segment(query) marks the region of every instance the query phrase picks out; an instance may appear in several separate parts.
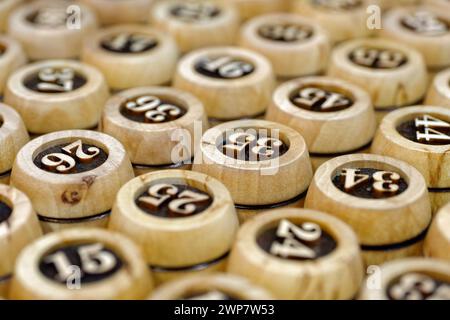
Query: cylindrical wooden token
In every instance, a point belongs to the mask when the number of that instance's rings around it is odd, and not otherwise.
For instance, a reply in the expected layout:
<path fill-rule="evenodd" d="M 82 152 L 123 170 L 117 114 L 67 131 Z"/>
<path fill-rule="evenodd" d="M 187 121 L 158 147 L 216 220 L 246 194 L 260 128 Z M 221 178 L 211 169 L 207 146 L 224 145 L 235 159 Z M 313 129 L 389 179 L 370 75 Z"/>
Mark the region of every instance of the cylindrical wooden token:
<path fill-rule="evenodd" d="M 235 8 L 225 3 L 221 3 L 216 1 L 194 0 L 196 1 L 171 0 L 169 1 L 162 1 L 155 5 L 151 13 L 150 19 L 151 23 L 157 27 L 170 33 L 175 39 L 181 52 L 185 53 L 193 50 L 205 47 L 233 45 L 236 37 L 239 26 L 239 17 Z"/>
<path fill-rule="evenodd" d="M 213 274 L 187 277 L 165 284 L 156 290 L 149 298 L 153 300 L 272 300 L 273 297 L 267 290 L 255 285 L 242 277 L 221 273 L 215 273 Z"/>
<path fill-rule="evenodd" d="M 305 142 L 301 135 L 289 127 L 273 122 L 261 120 L 241 120 L 224 123 L 208 130 L 201 139 L 199 152 L 195 156 L 193 170 L 205 173 L 220 180 L 229 189 L 238 210 L 240 220 L 244 221 L 258 213 L 266 210 L 289 206 L 302 206 L 304 196 L 312 177 L 312 170 L 307 147 Z"/>
<path fill-rule="evenodd" d="M 390 262 L 382 265 L 367 281 L 360 295 L 360 300 L 450 300 L 450 262 L 434 259 L 412 258 L 408 258 Z"/>
<path fill-rule="evenodd" d="M 288 0 L 218 0 L 221 2 L 233 5 L 239 12 L 239 15 L 242 20 L 247 20 L 259 15 L 285 11 L 288 9 Z"/>
<path fill-rule="evenodd" d="M 83 39 L 97 28 L 97 23 L 95 13 L 88 7 L 77 2 L 71 1 L 65 1 L 42 0 L 24 4 L 12 12 L 9 20 L 8 31 L 10 35 L 18 40 L 22 45 L 27 55 L 31 60 L 77 58 L 80 54 Z"/>
<path fill-rule="evenodd" d="M 229 251 L 234 240 L 238 225 L 236 214 L 231 197 L 225 186 L 212 177 L 196 172 L 181 170 L 164 170 L 143 175 L 136 178 L 127 183 L 118 193 L 109 225 L 110 229 L 118 231 L 128 236 L 141 246 L 147 263 L 152 270 L 156 283 L 161 283 L 190 274 L 199 274 L 224 270 Z"/>
<path fill-rule="evenodd" d="M 108 0 L 79 0 L 94 9 L 101 25 L 106 25 L 131 23 L 145 23 L 149 12 L 155 0 L 116 0 L 112 1 Z"/>
<path fill-rule="evenodd" d="M 27 59 L 23 50 L 20 44 L 14 39 L 4 35 L 0 35 L 0 94 L 2 94 L 6 85 L 8 77 L 18 68 L 26 63 Z"/>
<path fill-rule="evenodd" d="M 56 131 L 74 129 L 89 129 L 96 126 L 100 119 L 102 109 L 109 95 L 108 89 L 103 75 L 96 69 L 86 64 L 70 60 L 48 60 L 27 65 L 14 72 L 8 80 L 5 92 L 5 102 L 15 108 L 21 116 L 29 132 L 36 134 L 42 134 Z"/>
<path fill-rule="evenodd" d="M 368 15 L 366 12 L 367 7 L 369 4 L 367 0 L 353 0 L 349 1 L 335 0 L 295 0 L 291 2 L 292 11 L 317 21 L 327 32 L 332 43 L 336 43 L 350 39 L 368 36 L 371 32 L 367 25 Z"/>
<path fill-rule="evenodd" d="M 427 71 L 422 57 L 419 52 L 398 42 L 382 39 L 360 39 L 343 43 L 335 48 L 332 52 L 328 75 L 340 78 L 356 84 L 368 92 L 376 110 L 378 121 L 382 119 L 386 113 L 394 109 L 419 102 L 423 99 L 428 86 Z"/>
<path fill-rule="evenodd" d="M 383 28 L 379 29 L 380 36 L 404 43 L 418 50 L 423 56 L 427 66 L 431 69 L 442 69 L 450 66 L 450 12 L 433 6 L 410 6 L 396 8 L 386 13 L 383 19 Z"/>
<path fill-rule="evenodd" d="M 140 86 L 146 86 L 168 84 L 172 79 L 176 66 L 178 55 L 178 50 L 174 39 L 167 33 L 141 25 L 118 25 L 101 30 L 88 37 L 83 46 L 82 56 L 82 60 L 97 67 L 104 75 L 110 88 L 116 90 L 120 90 Z"/>
<path fill-rule="evenodd" d="M 42 231 L 31 203 L 28 197 L 19 190 L 5 185 L 0 185 L 0 277 L 0 296 L 6 297 L 13 271 L 16 258 L 24 247 L 29 243 L 33 241 L 42 235 Z"/>
<path fill-rule="evenodd" d="M 450 153 L 448 152 L 450 144 L 450 110 L 444 107 L 424 106 L 415 106 L 393 112 L 384 118 L 376 135 L 371 149 L 373 153 L 389 156 L 405 161 L 415 167 L 424 177 L 429 190 L 432 207 L 434 212 L 450 201 Z"/>
<path fill-rule="evenodd" d="M 366 265 L 378 264 L 390 260 L 408 256 L 420 256 L 422 252 L 422 243 L 431 220 L 431 210 L 426 185 L 423 177 L 415 168 L 402 161 L 377 155 L 361 154 L 353 154 L 338 157 L 330 160 L 318 168 L 308 191 L 305 203 L 305 207 L 329 212 L 347 223 L 354 229 L 358 236 Z"/>
<path fill-rule="evenodd" d="M 77 299 L 86 300 L 145 299 L 152 289 L 152 282 L 149 271 L 144 261 L 142 253 L 136 245 L 127 238 L 119 234 L 104 230 L 92 228 L 77 228 L 48 234 L 25 248 L 18 257 L 10 292 L 10 298 L 14 299 L 37 300 L 72 300 Z"/>
<path fill-rule="evenodd" d="M 0 183 L 8 184 L 12 166 L 15 158 L 20 149 L 28 142 L 29 138 L 28 134 L 20 116 L 15 110 L 4 104 L 0 103 L 0 177 Z"/>
<path fill-rule="evenodd" d="M 327 65 L 330 48 L 328 37 L 325 31 L 315 22 L 301 16 L 286 13 L 282 14 L 276 14 L 265 15 L 251 19 L 242 27 L 239 42 L 241 46 L 256 51 L 268 58 L 272 64 L 276 76 L 280 78 L 289 78 L 322 73 L 325 69 Z"/>
<path fill-rule="evenodd" d="M 123 184 L 134 177 L 131 164 L 124 147 L 114 138 L 99 132 L 79 130 L 52 133 L 36 138 L 23 147 L 17 155 L 11 174 L 11 184 L 26 193 L 30 198 L 42 224 L 44 231 L 49 231 L 79 226 L 92 226 L 105 227 L 117 192 Z"/>
<path fill-rule="evenodd" d="M 174 87 L 190 92 L 196 96 L 203 102 L 208 116 L 220 120 L 229 120 L 261 116 L 270 102 L 270 98 L 274 85 L 274 76 L 270 62 L 265 57 L 246 49 L 231 47 L 216 47 L 197 50 L 183 57 L 178 65 L 177 71 L 174 82 Z"/>
<path fill-rule="evenodd" d="M 136 176 L 151 171 L 160 170 L 164 168 L 178 168 L 182 166 L 189 167 L 196 148 L 196 143 L 195 135 L 206 130 L 208 126 L 205 112 L 202 104 L 197 98 L 186 92 L 172 88 L 162 87 L 142 87 L 122 91 L 111 98 L 106 104 L 103 115 L 101 127 L 102 131 L 118 139 L 125 147 L 135 170 Z"/>
<path fill-rule="evenodd" d="M 299 209 L 280 209 L 272 212 L 263 214 L 244 224 L 239 231 L 230 256 L 228 272 L 246 277 L 255 284 L 265 287 L 278 299 L 350 299 L 354 297 L 358 290 L 363 277 L 363 266 L 357 239 L 350 227 L 338 219 L 318 211 Z"/>
<path fill-rule="evenodd" d="M 364 152 L 369 149 L 371 141 L 375 133 L 376 125 L 375 117 L 370 97 L 365 91 L 358 87 L 340 79 L 329 77 L 305 77 L 286 82 L 276 89 L 266 115 L 266 119 L 285 124 L 299 132 L 304 137 L 309 151 L 314 171 L 324 162 L 342 154 Z"/>
<path fill-rule="evenodd" d="M 435 106 L 440 106 L 450 108 L 450 68 L 445 70 L 438 73 L 434 78 L 428 91 L 427 98 L 426 96 L 425 104 Z"/>
<path fill-rule="evenodd" d="M 448 204 L 440 210 L 435 217 L 426 238 L 424 247 L 424 251 L 425 255 L 429 257 L 450 260 L 450 204 Z"/>
<path fill-rule="evenodd" d="M 5 0 L 0 2 L 0 30 L 1 32 L 5 32 L 7 28 L 7 24 L 10 13 L 20 4 L 21 4 L 22 0 Z"/>

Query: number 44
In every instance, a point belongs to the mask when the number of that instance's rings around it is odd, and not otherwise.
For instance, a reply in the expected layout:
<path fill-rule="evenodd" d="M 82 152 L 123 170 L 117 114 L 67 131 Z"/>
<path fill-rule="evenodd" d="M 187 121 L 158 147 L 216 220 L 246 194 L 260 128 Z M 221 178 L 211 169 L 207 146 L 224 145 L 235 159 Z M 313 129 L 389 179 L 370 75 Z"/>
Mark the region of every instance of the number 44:
<path fill-rule="evenodd" d="M 424 115 L 423 118 L 415 118 L 415 124 L 416 128 L 424 127 L 424 132 L 416 131 L 416 137 L 418 141 L 424 141 L 422 140 L 429 141 L 435 140 L 446 141 L 450 141 L 450 136 L 439 131 L 434 128 L 450 128 L 450 124 L 446 122 L 436 118 L 429 115 Z"/>

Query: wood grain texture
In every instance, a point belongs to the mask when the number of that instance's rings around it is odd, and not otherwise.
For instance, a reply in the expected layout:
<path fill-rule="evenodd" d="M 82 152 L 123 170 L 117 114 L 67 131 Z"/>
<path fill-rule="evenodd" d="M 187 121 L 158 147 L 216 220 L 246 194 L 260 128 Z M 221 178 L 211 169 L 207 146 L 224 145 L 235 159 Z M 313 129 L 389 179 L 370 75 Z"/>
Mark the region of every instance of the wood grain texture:
<path fill-rule="evenodd" d="M 223 120 L 254 116 L 264 112 L 270 102 L 270 97 L 275 84 L 273 72 L 270 62 L 262 56 L 249 50 L 235 47 L 213 47 L 215 48 L 200 49 L 192 52 L 184 56 L 179 62 L 174 82 L 174 87 L 190 92 L 203 102 L 207 115 L 211 117 Z M 220 56 L 230 56 L 252 64 L 255 69 L 252 73 L 243 77 L 234 79 L 218 79 L 205 76 L 197 72 L 194 68 L 195 65 L 200 59 L 210 57 L 217 57 Z"/>
<path fill-rule="evenodd" d="M 15 270 L 15 276 L 11 286 L 10 299 L 43 300 L 78 300 L 92 300 L 103 299 L 107 300 L 126 299 L 144 299 L 152 290 L 152 284 L 151 275 L 143 259 L 141 252 L 133 242 L 119 234 L 104 230 L 92 228 L 79 228 L 75 229 L 52 233 L 47 235 L 25 248 L 20 255 Z M 37 265 L 42 257 L 52 250 L 60 248 L 66 245 L 71 245 L 82 242 L 89 242 L 100 243 L 120 257 L 125 265 L 113 275 L 103 280 L 94 282 L 84 286 L 77 290 L 71 290 L 66 287 L 45 277 L 40 271 Z"/>
<path fill-rule="evenodd" d="M 280 209 L 259 216 L 244 224 L 240 229 L 230 257 L 228 272 L 246 277 L 255 284 L 266 288 L 278 299 L 351 299 L 357 292 L 363 277 L 362 259 L 355 234 L 348 226 L 341 221 L 331 216 L 318 211 L 297 209 Z M 325 231 L 333 237 L 338 244 L 337 248 L 328 255 L 312 261 L 299 261 L 282 259 L 272 256 L 261 249 L 255 240 L 258 235 L 265 230 L 276 225 L 283 219 L 287 219 L 293 223 L 312 222 L 317 224 Z"/>
<path fill-rule="evenodd" d="M 438 106 L 450 108 L 450 68 L 449 68 L 436 74 L 430 86 L 425 100 L 425 104 L 433 106 Z"/>
<path fill-rule="evenodd" d="M 424 246 L 424 252 L 427 257 L 442 259 L 450 261 L 450 203 L 448 205 L 439 210 L 439 211 L 435 217 L 426 238 Z"/>
<path fill-rule="evenodd" d="M 345 42 L 337 46 L 332 52 L 328 71 L 328 75 L 346 80 L 354 84 L 359 86 L 368 92 L 375 107 L 380 109 L 404 106 L 410 104 L 415 103 L 424 97 L 427 87 L 427 73 L 424 61 L 420 53 L 412 48 L 404 45 L 397 41 L 375 38 L 366 38 Z M 356 64 L 349 59 L 350 53 L 361 47 L 373 48 L 381 50 L 391 50 L 402 53 L 408 61 L 400 67 L 389 69 L 372 69 L 362 66 Z"/>
<path fill-rule="evenodd" d="M 98 18 L 100 24 L 104 26 L 114 24 L 141 23 L 145 23 L 147 20 L 148 13 L 156 1 L 154 0 L 121 0 L 112 2 L 108 0 L 80 0 L 80 1 L 94 10 Z"/>
<path fill-rule="evenodd" d="M 5 35 L 0 35 L 0 48 L 2 48 L 2 53 L 0 56 L 0 93 L 4 92 L 7 82 L 9 76 L 17 69 L 22 66 L 27 62 L 27 58 L 19 42 L 13 38 Z"/>
<path fill-rule="evenodd" d="M 63 1 L 42 0 L 29 3 L 24 4 L 11 13 L 8 26 L 8 33 L 21 43 L 29 59 L 33 60 L 52 59 L 66 59 L 80 57 L 82 43 L 86 36 L 96 30 L 97 26 L 97 19 L 94 12 L 88 7 L 77 2 L 71 1 Z M 71 5 L 76 5 L 80 7 L 82 17 L 80 29 L 72 28 L 68 28 L 64 25 L 54 26 L 48 26 L 44 25 L 38 26 L 26 20 L 28 16 L 34 14 L 37 10 L 48 9 L 52 10 L 57 9 L 66 12 L 67 7 Z"/>
<path fill-rule="evenodd" d="M 57 131 L 75 129 L 89 129 L 97 125 L 100 119 L 102 110 L 105 103 L 109 96 L 108 89 L 103 75 L 95 68 L 86 64 L 70 60 L 50 60 L 31 64 L 21 68 L 12 74 L 8 80 L 5 95 L 5 102 L 17 110 L 21 116 L 29 132 L 37 134 L 43 134 Z M 86 79 L 86 83 L 79 88 L 71 91 L 59 93 L 50 93 L 35 91 L 25 86 L 24 81 L 29 77 L 38 73 L 45 68 L 65 68 L 69 68 Z"/>
<path fill-rule="evenodd" d="M 259 53 L 269 59 L 277 77 L 297 77 L 321 73 L 326 70 L 330 51 L 331 50 L 327 33 L 318 23 L 305 17 L 299 15 L 284 13 L 277 13 L 260 16 L 252 19 L 242 26 L 239 39 L 239 45 Z M 311 30 L 312 34 L 309 38 L 291 42 L 274 41 L 263 37 L 259 34 L 260 27 L 268 25 L 286 25 L 299 26 Z"/>
<path fill-rule="evenodd" d="M 175 71 L 176 64 L 178 57 L 178 50 L 174 39 L 167 33 L 142 25 L 119 25 L 103 29 L 90 35 L 83 44 L 82 55 L 81 60 L 96 67 L 103 73 L 110 88 L 114 90 L 121 90 L 135 87 L 144 86 L 162 85 L 170 82 Z M 152 49 L 138 53 L 127 54 L 108 51 L 101 47 L 101 41 L 109 37 L 115 36 L 121 33 L 147 35 L 158 42 L 157 46 Z"/>
<path fill-rule="evenodd" d="M 214 7 L 221 12 L 216 16 L 197 21 L 184 21 L 171 14 L 171 10 L 176 6 L 186 4 L 186 1 L 174 0 L 168 1 L 161 1 L 155 5 L 150 14 L 149 20 L 152 25 L 159 29 L 166 31 L 174 37 L 181 52 L 186 53 L 190 51 L 206 47 L 234 45 L 239 27 L 239 15 L 236 9 L 225 2 L 199 0 L 187 2 L 187 4 L 198 5 L 206 4 Z"/>

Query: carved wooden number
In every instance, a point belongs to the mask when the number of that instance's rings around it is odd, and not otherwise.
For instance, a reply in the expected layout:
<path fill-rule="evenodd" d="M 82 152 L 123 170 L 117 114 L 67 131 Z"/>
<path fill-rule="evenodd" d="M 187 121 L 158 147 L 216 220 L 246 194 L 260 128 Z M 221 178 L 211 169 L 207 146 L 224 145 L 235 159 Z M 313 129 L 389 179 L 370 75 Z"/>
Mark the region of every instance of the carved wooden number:
<path fill-rule="evenodd" d="M 253 71 L 253 66 L 250 64 L 242 61 L 238 61 L 228 56 L 224 56 L 214 59 L 210 59 L 202 64 L 202 68 L 209 72 L 217 74 L 221 77 L 230 79 L 234 78 L 238 78 L 243 76 Z"/>
<path fill-rule="evenodd" d="M 42 26 L 49 27 L 57 27 L 65 25 L 67 17 L 67 15 L 64 9 L 62 8 L 54 8 L 48 7 L 50 8 L 43 8 L 38 10 L 34 19 L 34 23 L 35 23 Z"/>
<path fill-rule="evenodd" d="M 93 244 L 79 246 L 76 251 L 80 259 L 80 268 L 82 273 L 93 274 L 97 275 L 106 273 L 114 269 L 117 264 L 117 259 L 112 253 L 104 250 L 104 246 L 100 243 Z M 57 272 L 56 280 L 65 281 L 74 274 L 73 265 L 64 250 L 59 250 L 59 251 L 44 258 L 44 263 L 53 264 Z"/>
<path fill-rule="evenodd" d="M 146 118 L 147 119 L 153 122 L 162 122 L 166 121 L 169 116 L 175 117 L 179 116 L 183 113 L 180 108 L 174 105 L 166 103 L 161 102 L 160 98 L 153 96 L 141 96 L 132 101 L 127 102 L 125 106 L 127 109 L 135 113 L 144 113 Z"/>
<path fill-rule="evenodd" d="M 311 108 L 315 105 L 319 104 L 321 110 L 327 110 L 333 108 L 345 107 L 352 104 L 351 100 L 339 93 L 331 92 L 327 91 L 317 88 L 308 87 L 300 90 L 293 98 L 294 102 L 301 105 L 304 105 Z"/>
<path fill-rule="evenodd" d="M 131 52 L 136 53 L 144 51 L 156 44 L 156 40 L 149 37 L 145 35 L 136 34 L 120 33 L 105 41 L 104 44 L 112 50 L 117 51 L 129 50 Z"/>
<path fill-rule="evenodd" d="M 282 243 L 276 242 L 272 243 L 270 250 L 271 254 L 285 258 L 292 257 L 312 259 L 316 258 L 316 252 L 309 247 L 306 243 L 318 240 L 321 236 L 322 232 L 320 226 L 311 222 L 306 222 L 299 226 L 293 224 L 287 220 L 283 219 L 279 224 L 277 230 L 276 235 L 284 240 Z"/>
<path fill-rule="evenodd" d="M 161 183 L 152 186 L 148 188 L 148 196 L 142 196 L 137 200 L 140 202 L 158 208 L 169 200 L 168 206 L 171 211 L 181 215 L 188 215 L 194 213 L 197 209 L 195 203 L 204 201 L 209 199 L 209 196 L 205 194 L 201 194 L 190 190 L 184 190 L 180 192 L 176 186 L 171 184 Z"/>
<path fill-rule="evenodd" d="M 62 68 L 60 70 L 48 67 L 50 68 L 45 68 L 39 71 L 38 77 L 39 81 L 37 85 L 38 90 L 46 92 L 68 92 L 73 89 L 74 79 L 75 74 L 73 69 L 69 68 Z"/>
<path fill-rule="evenodd" d="M 449 135 L 439 131 L 439 129 L 443 129 L 450 130 L 450 124 L 442 120 L 436 118 L 429 115 L 424 115 L 423 117 L 419 117 L 415 119 L 415 125 L 417 129 L 416 134 L 416 138 L 418 142 L 425 141 L 446 141 L 450 143 L 450 137 Z"/>
<path fill-rule="evenodd" d="M 360 48 L 355 50 L 352 54 L 352 58 L 354 62 L 360 65 L 372 68 L 382 68 L 386 69 L 397 68 L 405 62 L 406 58 L 402 53 L 394 51 L 381 49 L 371 48 Z"/>
<path fill-rule="evenodd" d="M 427 11 L 419 11 L 412 14 L 408 15 L 404 17 L 403 22 L 407 27 L 415 31 L 415 32 L 430 36 L 440 35 L 446 33 L 449 29 L 448 25 L 444 22 L 439 19 L 436 15 L 431 12 Z"/>
<path fill-rule="evenodd" d="M 430 277 L 426 275 L 414 273 L 410 273 L 402 276 L 398 282 L 390 288 L 389 293 L 392 298 L 396 300 L 450 300 L 450 285 L 446 284 L 440 284 Z"/>
<path fill-rule="evenodd" d="M 284 143 L 280 140 L 275 138 L 267 137 L 263 137 L 258 139 L 255 135 L 248 133 L 242 132 L 238 132 L 230 135 L 228 141 L 229 142 L 222 147 L 227 155 L 230 153 L 234 155 L 238 159 L 245 159 L 245 151 L 249 149 L 251 153 L 250 160 L 255 160 L 261 157 L 268 158 L 275 156 L 279 153 L 279 149 Z"/>
<path fill-rule="evenodd" d="M 183 3 L 174 8 L 172 11 L 180 20 L 189 21 L 187 22 L 196 21 L 202 21 L 210 19 L 219 13 L 218 9 L 215 5 L 208 3 Z"/>
<path fill-rule="evenodd" d="M 101 151 L 96 147 L 89 147 L 87 150 L 88 153 L 85 153 L 82 148 L 83 144 L 81 140 L 77 140 L 61 149 L 66 153 L 52 153 L 44 156 L 41 160 L 42 164 L 52 169 L 56 169 L 56 171 L 63 173 L 67 172 L 75 167 L 77 160 L 81 162 L 88 162 L 95 158 Z"/>
<path fill-rule="evenodd" d="M 317 5 L 317 6 L 321 6 L 326 8 L 339 10 L 340 9 L 350 9 L 358 7 L 361 5 L 361 0 L 313 0 L 313 3 Z"/>
<path fill-rule="evenodd" d="M 396 193 L 399 189 L 398 182 L 401 178 L 399 174 L 394 172 L 388 171 L 376 171 L 372 176 L 373 180 L 373 189 L 379 192 Z M 362 174 L 358 169 L 347 168 L 343 169 L 341 175 L 345 177 L 345 182 L 344 186 L 345 190 L 350 190 L 361 184 L 369 179 L 370 175 L 366 174 Z"/>
<path fill-rule="evenodd" d="M 266 25 L 261 27 L 259 31 L 262 36 L 269 39 L 273 40 L 289 42 L 304 40 L 310 37 L 313 32 L 308 28 L 303 27 L 298 25 L 284 25 L 278 24 L 276 25 Z"/>

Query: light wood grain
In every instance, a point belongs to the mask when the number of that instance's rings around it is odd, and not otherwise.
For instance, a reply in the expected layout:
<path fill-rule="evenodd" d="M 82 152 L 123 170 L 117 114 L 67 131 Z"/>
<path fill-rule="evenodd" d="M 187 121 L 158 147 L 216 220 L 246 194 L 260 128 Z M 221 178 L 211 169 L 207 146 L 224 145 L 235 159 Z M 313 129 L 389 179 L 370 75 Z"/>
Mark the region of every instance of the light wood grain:
<path fill-rule="evenodd" d="M 450 261 L 450 203 L 439 211 L 435 217 L 426 238 L 424 246 L 424 252 L 426 256 L 434 258 L 442 259 Z"/>

